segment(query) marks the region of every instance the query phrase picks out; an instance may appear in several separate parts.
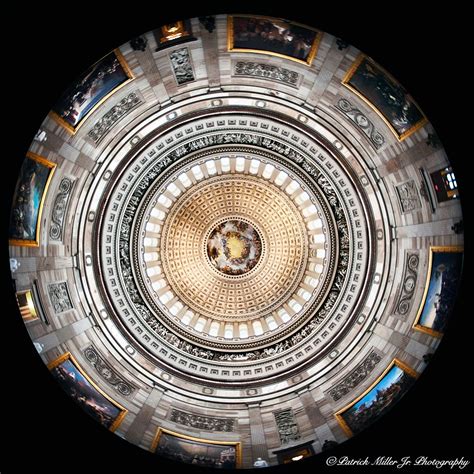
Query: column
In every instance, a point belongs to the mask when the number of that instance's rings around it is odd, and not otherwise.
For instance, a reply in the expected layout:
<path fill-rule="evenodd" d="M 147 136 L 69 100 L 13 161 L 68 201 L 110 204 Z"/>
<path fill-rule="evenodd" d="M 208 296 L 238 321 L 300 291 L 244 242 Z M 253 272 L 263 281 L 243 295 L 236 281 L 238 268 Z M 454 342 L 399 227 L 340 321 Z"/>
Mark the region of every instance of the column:
<path fill-rule="evenodd" d="M 131 443 L 136 445 L 140 445 L 143 436 L 151 421 L 153 415 L 160 401 L 165 390 L 160 388 L 154 388 L 150 393 L 144 404 L 142 406 L 139 412 L 129 427 L 125 435 L 125 439 Z"/>
<path fill-rule="evenodd" d="M 249 404 L 248 408 L 250 423 L 250 428 L 253 462 L 259 457 L 268 461 L 268 449 L 266 443 L 264 430 L 259 403 Z"/>

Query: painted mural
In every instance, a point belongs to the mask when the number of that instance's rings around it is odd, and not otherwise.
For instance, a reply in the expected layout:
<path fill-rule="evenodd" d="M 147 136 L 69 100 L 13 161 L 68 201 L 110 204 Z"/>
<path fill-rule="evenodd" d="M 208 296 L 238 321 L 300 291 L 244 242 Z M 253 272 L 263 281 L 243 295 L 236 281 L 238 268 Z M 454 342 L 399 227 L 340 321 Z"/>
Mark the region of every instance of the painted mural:
<path fill-rule="evenodd" d="M 97 388 L 79 366 L 71 354 L 67 353 L 49 365 L 52 375 L 63 389 L 86 413 L 97 421 L 103 426 L 113 431 L 117 428 L 125 415 L 127 411 L 117 403 L 113 401 Z"/>
<path fill-rule="evenodd" d="M 353 402 L 347 407 L 337 413 L 336 417 L 346 432 L 350 435 L 356 434 L 365 429 L 391 408 L 407 391 L 412 385 L 416 379 L 417 374 L 412 369 L 401 362 L 395 359 L 389 367 L 374 385 L 360 397 Z"/>
<path fill-rule="evenodd" d="M 380 114 L 399 140 L 403 140 L 417 130 L 426 123 L 426 119 L 419 108 L 403 87 L 377 64 L 365 55 L 360 55 L 344 79 L 343 84 L 361 97 Z"/>
<path fill-rule="evenodd" d="M 207 248 L 208 256 L 213 266 L 221 272 L 227 275 L 241 275 L 250 271 L 258 262 L 260 258 L 262 250 L 262 245 L 261 240 L 257 232 L 253 226 L 241 220 L 230 220 L 222 223 L 215 228 L 211 233 L 208 239 Z"/>
<path fill-rule="evenodd" d="M 461 248 L 453 247 L 432 247 L 430 256 L 429 273 L 425 297 L 414 328 L 435 336 L 440 336 L 445 330 L 446 325 L 454 305 L 461 276 L 463 257 L 463 253 Z"/>
<path fill-rule="evenodd" d="M 285 20 L 273 18 L 241 15 L 241 16 L 229 16 L 228 39 L 228 51 L 241 51 L 268 54 L 284 57 L 310 65 L 316 55 L 320 36 L 319 32 L 304 26 Z"/>
<path fill-rule="evenodd" d="M 153 444 L 152 449 L 156 454 L 172 460 L 207 468 L 212 468 L 231 469 L 239 467 L 240 461 L 240 443 L 224 442 L 219 442 L 184 436 L 159 428 Z"/>
<path fill-rule="evenodd" d="M 60 124 L 73 133 L 77 130 L 81 123 L 108 95 L 127 82 L 132 76 L 131 72 L 125 62 L 120 52 L 117 50 L 110 53 L 91 67 L 75 82 L 66 90 L 52 109 L 53 118 L 57 120 Z"/>
<path fill-rule="evenodd" d="M 39 234 L 42 211 L 44 199 L 51 179 L 55 169 L 56 165 L 41 157 L 32 153 L 28 153 L 22 165 L 13 198 L 9 229 L 9 236 L 11 245 L 30 246 L 35 246 L 39 245 Z"/>

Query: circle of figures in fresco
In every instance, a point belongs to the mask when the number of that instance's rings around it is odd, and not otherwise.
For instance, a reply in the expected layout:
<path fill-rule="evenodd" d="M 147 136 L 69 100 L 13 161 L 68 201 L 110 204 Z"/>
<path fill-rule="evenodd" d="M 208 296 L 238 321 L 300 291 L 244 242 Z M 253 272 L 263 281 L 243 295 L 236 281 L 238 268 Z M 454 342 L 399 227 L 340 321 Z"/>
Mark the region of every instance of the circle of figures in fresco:
<path fill-rule="evenodd" d="M 216 227 L 211 233 L 208 239 L 207 248 L 208 257 L 215 268 L 226 275 L 241 275 L 247 273 L 254 268 L 258 262 L 261 255 L 262 245 L 260 237 L 254 227 L 249 223 L 239 220 L 227 220 Z"/>

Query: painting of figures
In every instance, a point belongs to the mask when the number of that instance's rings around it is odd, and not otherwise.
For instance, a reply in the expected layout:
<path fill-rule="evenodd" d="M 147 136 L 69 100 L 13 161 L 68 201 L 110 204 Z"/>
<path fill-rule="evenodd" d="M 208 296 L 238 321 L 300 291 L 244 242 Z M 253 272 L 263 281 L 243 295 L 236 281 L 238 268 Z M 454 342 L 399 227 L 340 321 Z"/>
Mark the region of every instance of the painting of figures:
<path fill-rule="evenodd" d="M 348 406 L 336 413 L 336 417 L 344 430 L 350 436 L 363 430 L 385 413 L 402 397 L 411 386 L 417 377 L 417 373 L 412 369 L 395 358 L 388 368 L 376 382 L 362 396 L 358 398 Z"/>
<path fill-rule="evenodd" d="M 261 253 L 262 247 L 261 240 L 257 232 L 249 223 L 239 220 L 228 220 L 217 226 L 212 232 L 208 239 L 207 248 L 208 256 L 213 266 L 219 271 L 228 275 L 240 275 L 248 272 L 258 263 Z"/>
<path fill-rule="evenodd" d="M 112 432 L 117 428 L 127 412 L 127 410 L 122 407 L 107 396 L 94 384 L 80 367 L 70 353 L 67 353 L 48 365 L 53 376 L 68 395 L 89 415 Z"/>
<path fill-rule="evenodd" d="M 224 442 L 220 442 L 200 439 L 182 435 L 160 428 L 159 428 L 155 437 L 151 450 L 157 454 L 172 460 L 199 466 L 217 468 L 232 469 L 240 467 L 240 443 Z"/>
<path fill-rule="evenodd" d="M 425 332 L 436 337 L 440 337 L 444 332 L 447 321 L 454 305 L 462 270 L 463 254 L 462 248 L 458 247 L 431 247 L 428 269 L 428 279 L 426 285 L 425 293 L 421 307 L 414 326 L 418 330 Z"/>
<path fill-rule="evenodd" d="M 10 245 L 27 246 L 39 246 L 39 239 L 40 223 L 45 196 L 56 166 L 57 165 L 33 153 L 28 153 L 22 165 L 13 198 L 9 229 Z"/>
<path fill-rule="evenodd" d="M 427 121 L 421 110 L 401 85 L 370 58 L 364 55 L 360 55 L 348 72 L 343 81 L 344 85 L 361 98 L 379 114 L 400 141 L 406 138 L 424 125 Z"/>
<path fill-rule="evenodd" d="M 268 54 L 283 57 L 310 65 L 316 55 L 321 33 L 309 28 L 286 20 L 254 16 L 228 16 L 228 51 L 237 51 Z"/>
<path fill-rule="evenodd" d="M 52 117 L 69 131 L 75 133 L 85 118 L 90 114 L 114 91 L 125 84 L 132 78 L 132 74 L 121 54 L 117 49 L 103 58 L 92 66 L 73 83 L 63 94 L 52 109 Z"/>

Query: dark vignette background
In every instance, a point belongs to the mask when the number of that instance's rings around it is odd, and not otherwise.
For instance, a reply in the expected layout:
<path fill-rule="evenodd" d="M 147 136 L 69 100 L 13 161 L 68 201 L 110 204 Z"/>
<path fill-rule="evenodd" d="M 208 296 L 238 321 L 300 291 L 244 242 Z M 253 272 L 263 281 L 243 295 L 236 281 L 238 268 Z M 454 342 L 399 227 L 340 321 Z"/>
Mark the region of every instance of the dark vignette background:
<path fill-rule="evenodd" d="M 464 219 L 467 220 L 469 176 L 466 168 L 471 155 L 465 147 L 465 137 L 459 129 L 465 102 L 469 97 L 468 37 L 461 23 L 468 13 L 447 5 L 438 11 L 435 6 L 415 6 L 414 2 L 375 6 L 359 2 L 350 6 L 334 2 L 329 6 L 301 0 L 285 6 L 262 0 L 251 2 L 206 2 L 202 4 L 185 5 L 174 1 L 164 7 L 160 1 L 148 6 L 144 3 L 104 6 L 78 2 L 58 5 L 36 4 L 29 6 L 19 2 L 3 18 L 2 74 L 4 81 L 2 104 L 7 126 L 3 131 L 2 184 L 2 242 L 0 247 L 3 297 L 0 311 L 2 322 L 2 405 L 0 472 L 134 472 L 166 472 L 179 466 L 159 459 L 109 433 L 77 408 L 55 383 L 37 354 L 19 316 L 10 283 L 6 231 L 12 194 L 21 160 L 41 122 L 59 95 L 82 71 L 112 49 L 140 34 L 174 20 L 214 13 L 255 13 L 296 20 L 329 32 L 356 46 L 389 70 L 415 98 L 438 132 L 454 167 L 463 198 Z M 468 439 L 471 424 L 469 378 L 472 361 L 468 320 L 472 314 L 466 301 L 470 265 L 465 261 L 464 283 L 446 334 L 431 363 L 416 384 L 394 409 L 379 422 L 334 450 L 306 461 L 265 471 L 282 473 L 301 472 L 401 472 L 393 468 L 347 467 L 327 468 L 324 461 L 331 455 L 358 458 L 385 456 L 396 458 L 426 456 L 439 459 L 469 458 Z M 412 468 L 409 472 L 447 472 L 443 469 Z M 188 465 L 185 472 L 198 473 L 204 470 Z M 463 472 L 473 472 L 471 463 Z"/>

